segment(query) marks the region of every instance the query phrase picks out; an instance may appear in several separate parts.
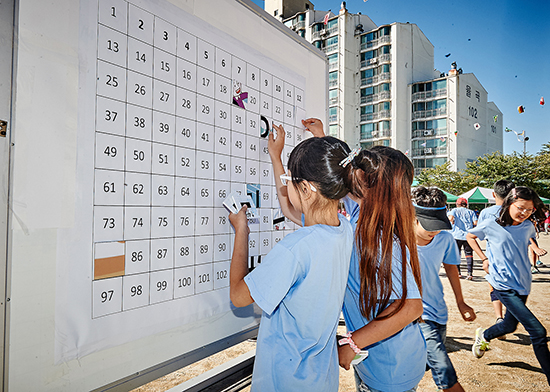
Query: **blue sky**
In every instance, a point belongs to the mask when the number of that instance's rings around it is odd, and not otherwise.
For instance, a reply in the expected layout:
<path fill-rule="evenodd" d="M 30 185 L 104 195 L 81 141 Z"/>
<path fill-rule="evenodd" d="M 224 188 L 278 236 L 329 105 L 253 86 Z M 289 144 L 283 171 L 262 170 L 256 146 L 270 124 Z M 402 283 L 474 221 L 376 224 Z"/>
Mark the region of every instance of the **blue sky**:
<path fill-rule="evenodd" d="M 443 72 L 450 70 L 450 63 L 454 61 L 466 73 L 473 72 L 489 94 L 488 100 L 495 102 L 503 114 L 504 126 L 520 133 L 524 130 L 529 138 L 526 152 L 534 154 L 539 151 L 542 144 L 550 142 L 550 0 L 501 0 L 457 0 L 453 1 L 419 0 L 347 0 L 348 12 L 366 14 L 378 25 L 400 22 L 408 22 L 417 24 L 434 46 L 435 68 Z M 504 133 L 504 153 L 521 152 L 524 146 L 513 133 Z M 336 14 L 340 8 L 341 1 L 327 0 L 311 0 L 316 10 L 331 10 Z M 520 115 L 516 108 L 522 104 L 526 111 Z M 539 103 L 542 95 L 547 103 L 543 107 Z M 263 0 L 252 0 L 262 8 Z"/>

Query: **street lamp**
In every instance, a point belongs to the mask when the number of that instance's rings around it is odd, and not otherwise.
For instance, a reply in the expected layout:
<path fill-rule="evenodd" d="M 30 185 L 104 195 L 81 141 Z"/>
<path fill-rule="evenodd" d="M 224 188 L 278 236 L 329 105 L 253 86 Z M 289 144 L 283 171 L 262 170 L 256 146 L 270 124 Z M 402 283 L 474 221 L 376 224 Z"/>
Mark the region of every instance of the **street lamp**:
<path fill-rule="evenodd" d="M 524 156 L 526 153 L 526 143 L 529 139 L 529 137 L 525 135 L 525 131 L 523 131 L 520 133 L 519 134 L 515 131 L 511 129 L 507 128 L 505 128 L 505 132 L 514 132 L 512 133 L 516 134 L 517 138 L 518 141 L 523 143 L 523 150 Z"/>

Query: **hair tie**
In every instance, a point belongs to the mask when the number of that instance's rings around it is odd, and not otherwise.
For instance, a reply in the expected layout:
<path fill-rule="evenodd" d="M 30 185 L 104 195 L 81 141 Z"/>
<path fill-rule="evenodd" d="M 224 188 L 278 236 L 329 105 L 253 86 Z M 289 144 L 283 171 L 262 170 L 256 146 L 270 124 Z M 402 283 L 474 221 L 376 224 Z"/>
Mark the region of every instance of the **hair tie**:
<path fill-rule="evenodd" d="M 358 155 L 361 150 L 361 148 L 360 147 L 352 150 L 345 159 L 344 159 L 338 164 L 344 168 Z"/>

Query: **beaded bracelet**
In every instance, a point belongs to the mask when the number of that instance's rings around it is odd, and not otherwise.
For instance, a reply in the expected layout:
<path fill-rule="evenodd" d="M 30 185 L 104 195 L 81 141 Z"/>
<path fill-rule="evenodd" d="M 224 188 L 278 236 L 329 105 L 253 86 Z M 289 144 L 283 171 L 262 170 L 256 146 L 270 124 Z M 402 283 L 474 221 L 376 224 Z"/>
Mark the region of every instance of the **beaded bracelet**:
<path fill-rule="evenodd" d="M 361 351 L 355 343 L 352 338 L 352 334 L 353 333 L 349 332 L 344 335 L 345 337 L 339 340 L 338 343 L 341 346 L 347 344 L 349 344 L 350 348 L 357 354 L 360 354 Z"/>

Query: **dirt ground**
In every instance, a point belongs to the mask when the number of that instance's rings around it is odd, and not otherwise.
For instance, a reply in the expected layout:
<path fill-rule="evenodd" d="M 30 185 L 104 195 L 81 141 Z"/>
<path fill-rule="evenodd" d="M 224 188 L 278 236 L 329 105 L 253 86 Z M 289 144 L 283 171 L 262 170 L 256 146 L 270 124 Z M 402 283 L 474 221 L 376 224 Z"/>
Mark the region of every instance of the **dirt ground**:
<path fill-rule="evenodd" d="M 489 294 L 489 287 L 484 277 L 479 260 L 475 263 L 474 280 L 461 280 L 465 301 L 476 311 L 477 319 L 473 322 L 464 322 L 457 309 L 452 291 L 442 269 L 441 274 L 445 292 L 445 296 L 449 311 L 449 320 L 447 328 L 447 349 L 457 372 L 460 382 L 466 391 L 503 392 L 527 392 L 550 391 L 550 388 L 535 356 L 527 332 L 520 324 L 515 333 L 508 335 L 506 340 L 491 340 L 491 349 L 480 359 L 476 359 L 471 352 L 471 346 L 476 327 L 482 326 L 486 328 L 494 323 L 495 317 Z M 255 343 L 247 341 L 168 375 L 153 382 L 134 390 L 134 392 L 163 392 L 185 381 L 255 348 Z M 550 255 L 540 258 L 548 266 L 540 268 L 540 273 L 533 275 L 532 289 L 528 302 L 528 307 L 549 331 L 550 328 Z M 355 392 L 353 372 L 340 369 L 340 392 Z M 433 392 L 438 391 L 428 370 L 418 386 L 417 392 Z M 543 233 L 539 239 L 539 245 L 550 252 L 550 236 Z M 463 272 L 467 271 L 463 258 Z M 247 387 L 244 392 L 251 391 Z"/>

